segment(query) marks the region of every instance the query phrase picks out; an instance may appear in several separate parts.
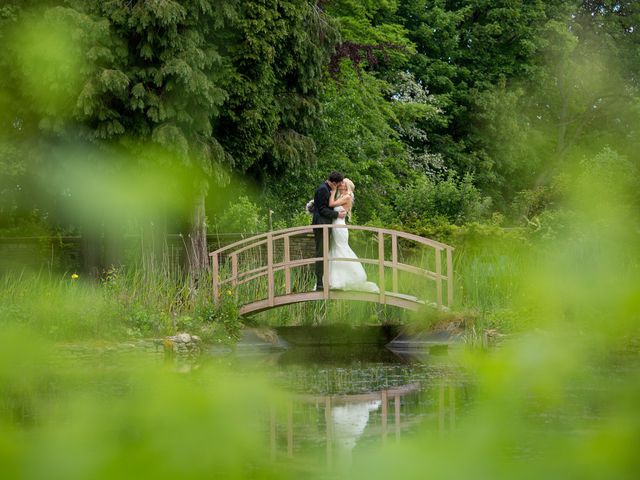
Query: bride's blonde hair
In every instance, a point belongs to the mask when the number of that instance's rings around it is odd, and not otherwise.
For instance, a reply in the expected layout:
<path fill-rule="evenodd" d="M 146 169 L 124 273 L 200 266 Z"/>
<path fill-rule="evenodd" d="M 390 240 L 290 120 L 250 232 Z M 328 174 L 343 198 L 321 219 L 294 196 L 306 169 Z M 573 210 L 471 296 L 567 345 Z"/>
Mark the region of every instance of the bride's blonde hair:
<path fill-rule="evenodd" d="M 354 184 L 350 179 L 344 177 L 343 182 L 346 186 L 349 193 L 353 196 L 354 196 L 355 185 Z"/>
<path fill-rule="evenodd" d="M 350 195 L 352 199 L 352 203 L 355 202 L 355 197 L 354 193 L 355 187 L 354 183 L 349 179 L 348 178 L 344 178 L 343 180 L 343 184 L 347 187 L 348 194 Z M 347 215 L 348 215 L 348 220 L 351 221 L 352 214 L 351 209 L 350 209 Z"/>

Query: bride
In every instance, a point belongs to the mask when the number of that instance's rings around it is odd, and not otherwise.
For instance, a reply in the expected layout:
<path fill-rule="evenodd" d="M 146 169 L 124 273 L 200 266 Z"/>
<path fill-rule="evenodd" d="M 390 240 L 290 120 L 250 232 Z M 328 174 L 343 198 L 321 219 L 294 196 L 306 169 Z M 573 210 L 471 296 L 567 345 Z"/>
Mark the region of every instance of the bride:
<path fill-rule="evenodd" d="M 361 263 L 357 261 L 350 261 L 330 260 L 329 283 L 331 289 L 351 290 L 378 293 L 380 289 L 375 283 L 368 281 L 366 273 Z M 341 183 L 333 187 L 330 195 L 329 206 L 338 212 L 345 211 L 349 216 L 353 206 L 355 185 L 346 177 Z M 329 258 L 345 258 L 354 259 L 358 258 L 349 245 L 349 233 L 347 228 L 334 228 L 332 232 L 329 251 Z M 338 218 L 331 222 L 335 225 L 345 225 L 345 218 Z M 339 195 L 335 198 L 336 190 Z"/>

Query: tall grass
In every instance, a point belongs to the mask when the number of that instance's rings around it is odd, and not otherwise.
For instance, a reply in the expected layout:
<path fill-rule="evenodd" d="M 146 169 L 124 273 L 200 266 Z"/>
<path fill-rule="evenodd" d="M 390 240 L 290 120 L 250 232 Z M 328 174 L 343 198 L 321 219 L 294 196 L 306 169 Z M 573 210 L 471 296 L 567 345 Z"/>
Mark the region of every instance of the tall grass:
<path fill-rule="evenodd" d="M 30 327 L 54 339 L 108 339 L 157 336 L 167 335 L 186 330 L 206 337 L 210 340 L 234 340 L 240 324 L 238 317 L 233 321 L 219 322 L 218 311 L 213 304 L 210 272 L 203 272 L 195 282 L 183 269 L 177 261 L 172 261 L 165 255 L 162 260 L 154 263 L 139 261 L 130 266 L 113 267 L 104 272 L 98 280 L 74 274 L 55 274 L 50 272 L 8 271 L 0 279 L 0 322 L 7 324 L 18 324 Z"/>
<path fill-rule="evenodd" d="M 467 319 L 479 331 L 489 328 L 496 328 L 504 332 L 521 331 L 531 325 L 531 313 L 522 304 L 522 299 L 528 295 L 528 273 L 535 264 L 543 259 L 548 248 L 554 248 L 552 244 L 546 245 L 530 238 L 521 230 L 505 230 L 500 228 L 469 225 L 456 239 L 454 261 L 456 299 L 454 309 Z"/>
<path fill-rule="evenodd" d="M 62 339 L 74 337 L 85 338 L 99 338 L 110 337 L 120 331 L 122 326 L 117 319 L 118 314 L 117 303 L 108 298 L 92 285 L 80 279 L 73 279 L 70 275 L 56 276 L 44 273 L 7 273 L 0 278 L 0 321 L 4 324 L 16 324 L 31 328 L 54 338 Z"/>

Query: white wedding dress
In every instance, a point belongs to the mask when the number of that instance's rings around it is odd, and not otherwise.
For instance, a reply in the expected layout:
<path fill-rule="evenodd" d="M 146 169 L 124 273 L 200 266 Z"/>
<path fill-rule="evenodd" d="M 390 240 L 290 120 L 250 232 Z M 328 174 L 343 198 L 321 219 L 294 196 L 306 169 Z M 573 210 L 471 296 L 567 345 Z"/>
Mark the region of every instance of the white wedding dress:
<path fill-rule="evenodd" d="M 367 281 L 367 275 L 361 263 L 356 261 L 350 261 L 330 260 L 333 258 L 345 258 L 356 259 L 358 258 L 349 245 L 349 233 L 347 228 L 332 228 L 329 252 L 330 261 L 329 270 L 329 285 L 331 289 L 350 290 L 378 293 L 380 288 L 373 282 Z M 345 219 L 336 218 L 332 223 L 335 225 L 345 225 Z M 345 209 L 341 206 L 335 206 L 334 211 L 342 211 Z"/>

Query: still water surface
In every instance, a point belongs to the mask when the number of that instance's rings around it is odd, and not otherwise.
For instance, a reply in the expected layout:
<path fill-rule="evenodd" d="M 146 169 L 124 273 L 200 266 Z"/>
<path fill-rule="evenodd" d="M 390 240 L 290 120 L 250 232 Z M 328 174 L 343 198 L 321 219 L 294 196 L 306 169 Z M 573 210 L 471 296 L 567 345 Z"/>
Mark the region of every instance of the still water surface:
<path fill-rule="evenodd" d="M 218 469 L 224 462 L 268 469 L 281 466 L 283 471 L 305 472 L 346 471 L 342 467 L 360 467 L 372 458 L 392 452 L 385 460 L 394 463 L 397 445 L 419 454 L 408 468 L 439 465 L 442 471 L 467 464 L 455 462 L 460 452 L 473 452 L 478 459 L 492 458 L 490 465 L 508 465 L 514 472 L 524 465 L 544 471 L 550 458 L 562 463 L 572 451 L 577 459 L 590 450 L 594 439 L 603 435 L 608 439 L 637 416 L 637 382 L 640 365 L 637 351 L 612 353 L 602 349 L 569 350 L 565 339 L 544 350 L 545 343 L 535 338 L 483 353 L 472 362 L 458 348 L 404 355 L 376 345 L 295 346 L 278 350 L 237 348 L 234 352 L 213 352 L 192 358 L 166 356 L 161 347 L 142 354 L 144 364 L 139 363 L 140 349 L 131 347 L 131 356 L 120 349 L 104 348 L 64 349 L 72 354 L 73 376 L 63 381 L 67 383 L 66 394 L 59 388 L 25 392 L 25 401 L 18 402 L 15 417 L 34 426 L 47 412 L 31 401 L 36 394 L 66 402 L 89 390 L 97 393 L 85 407 L 101 412 L 97 418 L 74 413 L 67 418 L 82 426 L 95 421 L 99 427 L 103 418 L 119 432 L 135 432 L 142 450 L 162 437 L 175 449 L 177 445 L 187 444 L 181 455 L 200 460 L 218 454 L 211 462 Z M 105 444 L 130 451 L 118 436 Z M 626 440 L 611 451 L 624 451 Z M 457 478 L 470 478 L 466 470 Z M 161 427 L 169 421 L 171 429 Z"/>
<path fill-rule="evenodd" d="M 330 465 L 350 462 L 360 452 L 379 445 L 385 445 L 427 430 L 445 435 L 455 429 L 456 417 L 471 403 L 471 381 L 445 350 L 436 355 L 417 352 L 413 354 L 394 352 L 377 345 L 297 346 L 283 351 L 265 353 L 251 352 L 236 355 L 234 366 L 238 372 L 261 368 L 274 384 L 290 394 L 285 405 L 270 408 L 267 431 L 272 459 L 279 459 L 303 457 L 307 461 L 312 457 L 316 463 Z"/>

